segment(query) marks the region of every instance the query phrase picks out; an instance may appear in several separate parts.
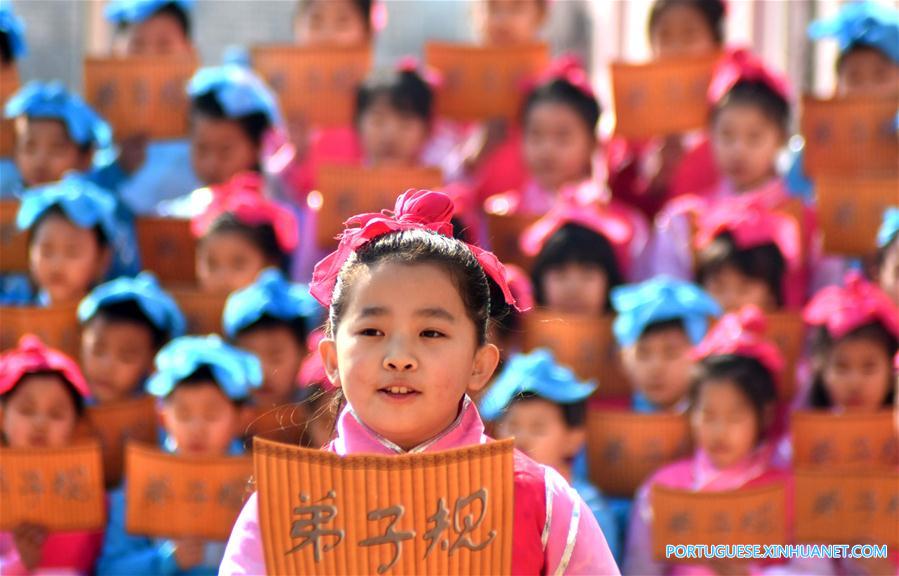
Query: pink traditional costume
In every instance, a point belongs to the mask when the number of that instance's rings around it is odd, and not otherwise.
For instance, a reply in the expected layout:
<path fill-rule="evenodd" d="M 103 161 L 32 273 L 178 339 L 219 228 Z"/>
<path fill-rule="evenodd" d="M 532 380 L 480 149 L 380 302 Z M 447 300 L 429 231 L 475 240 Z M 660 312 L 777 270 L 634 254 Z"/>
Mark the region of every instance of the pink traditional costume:
<path fill-rule="evenodd" d="M 651 525 L 653 516 L 650 495 L 652 486 L 657 485 L 685 490 L 716 492 L 763 486 L 778 482 L 787 482 L 787 511 L 791 510 L 792 488 L 788 474 L 772 465 L 774 431 L 770 431 L 756 448 L 739 462 L 725 469 L 717 468 L 702 449 L 698 449 L 693 457 L 670 464 L 657 471 L 637 492 L 630 523 L 624 567 L 624 574 L 650 575 L 654 574 L 701 575 L 714 575 L 714 571 L 706 565 L 667 564 L 654 560 Z M 783 367 L 783 361 L 776 346 L 763 338 L 765 324 L 760 309 L 749 306 L 737 313 L 725 315 L 694 350 L 693 357 L 698 360 L 711 356 L 728 355 L 744 356 L 757 360 L 777 379 Z M 749 567 L 752 574 L 762 573 L 761 567 L 755 564 Z M 788 536 L 792 530 L 792 518 L 787 516 Z M 794 567 L 802 569 L 797 562 Z"/>
<path fill-rule="evenodd" d="M 28 570 L 22 562 L 12 532 L 0 532 L 0 575 L 54 574 L 91 574 L 104 537 L 102 531 L 50 532 L 42 544 L 40 561 L 33 570 Z M 59 351 L 47 347 L 35 336 L 27 335 L 22 337 L 17 348 L 0 355 L 0 395 L 8 394 L 27 374 L 53 372 L 59 374 L 81 398 L 88 398 L 90 394 L 88 386 L 75 361 Z"/>
<path fill-rule="evenodd" d="M 517 451 L 514 457 L 514 508 L 512 573 L 517 574 L 618 574 L 618 569 L 595 519 L 585 503 L 558 473 L 534 462 Z M 374 238 L 396 231 L 422 229 L 445 235 L 451 235 L 452 203 L 445 194 L 409 191 L 398 198 L 394 212 L 361 215 L 350 220 L 348 224 L 358 226 L 344 231 L 338 249 L 316 267 L 311 293 L 324 305 L 330 305 L 333 289 L 340 269 L 352 252 Z M 490 442 L 474 403 L 466 396 L 460 400 L 458 417 L 441 433 L 407 452 L 372 430 L 361 421 L 350 404 L 345 406 L 338 419 L 336 436 L 326 449 L 340 455 L 357 454 L 391 454 L 433 452 Z M 255 493 L 249 499 L 235 525 L 219 574 L 260 574 L 265 572 L 257 499 Z M 503 265 L 490 253 L 468 245 L 488 275 L 499 284 L 507 304 L 516 303 L 504 278 Z"/>

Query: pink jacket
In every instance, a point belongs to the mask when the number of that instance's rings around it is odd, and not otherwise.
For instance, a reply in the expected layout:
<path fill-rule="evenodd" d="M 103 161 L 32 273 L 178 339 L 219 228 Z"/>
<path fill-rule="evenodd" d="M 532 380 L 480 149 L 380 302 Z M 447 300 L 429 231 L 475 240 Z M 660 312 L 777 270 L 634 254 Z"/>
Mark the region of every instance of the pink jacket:
<path fill-rule="evenodd" d="M 23 565 L 11 532 L 0 532 L 0 574 L 6 575 L 51 574 L 87 575 L 93 572 L 93 568 L 102 544 L 103 534 L 101 530 L 93 532 L 61 532 L 49 534 L 43 545 L 40 564 L 31 572 Z"/>
<path fill-rule="evenodd" d="M 586 504 L 558 473 L 551 469 L 535 463 L 517 452 L 514 461 L 515 485 L 515 503 L 513 537 L 515 553 L 512 568 L 513 574 L 594 574 L 613 575 L 619 572 L 599 526 Z M 257 495 L 250 496 L 233 529 L 220 570 L 221 575 L 265 573 L 265 565 L 258 518 Z M 347 406 L 340 415 L 337 426 L 337 436 L 327 449 L 341 455 L 366 453 L 381 454 L 401 454 L 403 450 L 371 430 L 358 419 L 351 407 Z M 490 442 L 484 431 L 483 423 L 472 401 L 465 396 L 459 416 L 443 433 L 413 449 L 409 453 L 431 452 Z"/>

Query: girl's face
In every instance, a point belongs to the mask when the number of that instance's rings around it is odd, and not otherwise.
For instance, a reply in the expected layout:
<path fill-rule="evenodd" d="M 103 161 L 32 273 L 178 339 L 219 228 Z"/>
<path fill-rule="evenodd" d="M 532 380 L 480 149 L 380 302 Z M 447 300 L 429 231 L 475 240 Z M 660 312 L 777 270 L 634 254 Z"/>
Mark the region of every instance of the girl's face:
<path fill-rule="evenodd" d="M 595 135 L 587 127 L 579 115 L 569 106 L 556 102 L 543 102 L 532 106 L 525 119 L 524 150 L 525 161 L 530 175 L 543 189 L 556 191 L 564 185 L 578 182 L 590 175 L 591 161 L 596 145 Z"/>
<path fill-rule="evenodd" d="M 837 91 L 840 96 L 894 97 L 899 95 L 899 66 L 879 50 L 868 48 L 859 48 L 844 57 L 838 70 L 837 79 L 838 84 Z"/>
<path fill-rule="evenodd" d="M 899 306 L 899 239 L 895 239 L 886 249 L 878 272 L 878 279 L 879 285 L 884 292 Z"/>
<path fill-rule="evenodd" d="M 223 184 L 240 172 L 255 170 L 258 165 L 260 152 L 259 148 L 247 135 L 238 122 L 225 119 L 217 119 L 195 114 L 192 123 L 191 146 L 193 168 L 200 181 L 207 186 Z"/>
<path fill-rule="evenodd" d="M 635 390 L 644 396 L 653 404 L 663 409 L 672 409 L 688 394 L 690 383 L 690 373 L 694 363 L 690 358 L 691 343 L 683 329 L 674 327 L 645 334 L 633 345 L 623 349 L 623 366 Z"/>
<path fill-rule="evenodd" d="M 585 440 L 584 430 L 580 429 L 580 434 L 568 427 L 560 407 L 546 400 L 535 398 L 511 403 L 496 426 L 497 438 L 514 438 L 515 446 L 537 462 L 563 471 L 568 468 L 567 460 L 573 457 Z"/>
<path fill-rule="evenodd" d="M 763 184 L 775 176 L 777 157 L 784 143 L 784 135 L 781 129 L 765 115 L 757 106 L 733 103 L 718 111 L 712 126 L 711 138 L 714 152 L 719 170 L 738 192 L 749 191 Z"/>
<path fill-rule="evenodd" d="M 19 382 L 3 404 L 3 434 L 11 448 L 57 448 L 67 445 L 71 440 L 78 418 L 76 406 L 71 393 L 60 376 L 51 374 L 27 375 Z"/>
<path fill-rule="evenodd" d="M 460 401 L 467 391 L 479 391 L 493 374 L 499 358 L 498 349 L 491 344 L 478 345 L 475 327 L 467 312 L 456 285 L 442 268 L 428 264 L 407 265 L 388 262 L 359 270 L 355 276 L 345 309 L 333 339 L 324 339 L 319 346 L 329 379 L 341 386 L 346 397 L 359 419 L 377 433 L 406 450 L 410 449 L 434 437 L 447 428 L 459 414 Z"/>
<path fill-rule="evenodd" d="M 227 454 L 232 440 L 238 437 L 241 423 L 241 410 L 225 395 L 217 384 L 211 381 L 177 386 L 165 401 L 162 411 L 163 423 L 166 431 L 175 441 L 178 455 L 201 456 L 222 456 Z"/>
<path fill-rule="evenodd" d="M 69 136 L 66 127 L 61 121 L 52 119 L 36 119 L 21 117 L 15 121 L 16 137 L 16 145 L 14 153 L 14 160 L 26 187 L 31 187 L 61 180 L 65 173 L 72 170 L 85 171 L 91 167 L 91 153 L 83 151 Z"/>
<path fill-rule="evenodd" d="M 428 122 L 416 115 L 401 112 L 392 107 L 386 97 L 374 101 L 360 117 L 358 128 L 362 147 L 367 163 L 375 167 L 415 167 L 419 162 L 420 156 L 429 136 L 430 130 Z"/>
<path fill-rule="evenodd" d="M 844 338 L 834 344 L 828 355 L 824 359 L 823 379 L 825 388 L 833 406 L 847 410 L 860 411 L 874 411 L 882 409 L 892 381 L 892 368 L 891 359 L 881 343 L 867 338 Z"/>
<path fill-rule="evenodd" d="M 605 311 L 609 286 L 606 274 L 599 266 L 570 262 L 547 269 L 542 279 L 542 291 L 547 308 L 559 312 L 592 316 L 599 316 Z"/>
<path fill-rule="evenodd" d="M 152 372 L 155 349 L 152 332 L 148 327 L 137 322 L 111 321 L 101 315 L 94 318 L 83 329 L 81 343 L 81 363 L 86 379 L 90 385 L 92 396 L 101 404 L 125 400 L 133 396 L 141 387 L 143 380 Z"/>
<path fill-rule="evenodd" d="M 709 380 L 702 383 L 695 405 L 692 409 L 691 422 L 694 439 L 698 447 L 706 453 L 714 466 L 719 469 L 725 469 L 738 463 L 749 455 L 755 447 L 761 431 L 759 419 L 754 407 L 736 383 L 728 379 L 721 380 Z"/>
<path fill-rule="evenodd" d="M 252 391 L 257 405 L 264 408 L 291 403 L 297 387 L 297 376 L 305 356 L 305 347 L 300 345 L 290 328 L 286 326 L 272 326 L 248 331 L 239 335 L 235 341 L 238 346 L 256 355 L 262 363 L 264 379 L 261 387 Z"/>
<path fill-rule="evenodd" d="M 235 231 L 213 233 L 202 238 L 197 248 L 196 274 L 202 291 L 226 294 L 250 285 L 261 271 L 271 264 L 266 258 L 265 254 L 245 236 Z"/>
<path fill-rule="evenodd" d="M 766 312 L 776 311 L 778 307 L 776 296 L 772 293 L 765 281 L 755 278 L 749 277 L 733 266 L 726 266 L 706 276 L 702 284 L 703 288 L 714 298 L 726 313 L 735 312 L 747 305 L 754 305 Z"/>
<path fill-rule="evenodd" d="M 361 13 L 355 3 L 350 0 L 314 0 L 307 3 L 306 7 L 297 16 L 294 22 L 294 37 L 297 44 L 309 46 L 319 46 L 323 45 L 338 46 L 358 46 L 368 44 L 370 40 L 369 30 L 366 20 L 367 16 Z"/>
<path fill-rule="evenodd" d="M 487 45 L 497 46 L 523 44 L 537 41 L 540 29 L 544 22 L 546 14 L 543 2 L 536 0 L 481 0 L 479 16 L 482 42 Z"/>
<path fill-rule="evenodd" d="M 656 58 L 683 57 L 696 57 L 710 54 L 716 51 L 719 46 L 715 39 L 714 34 L 702 13 L 694 7 L 684 4 L 671 6 L 662 12 L 650 32 L 650 41 L 652 52 Z"/>
<path fill-rule="evenodd" d="M 40 289 L 46 292 L 52 304 L 79 302 L 87 293 L 92 285 L 99 281 L 107 270 L 111 255 L 108 249 L 100 246 L 94 230 L 77 227 L 61 214 L 51 214 L 40 221 L 33 234 L 29 248 L 29 257 L 31 274 Z"/>
<path fill-rule="evenodd" d="M 194 49 L 190 39 L 186 37 L 180 24 L 176 18 L 169 14 L 156 14 L 142 22 L 130 26 L 124 38 L 117 48 L 118 55 L 131 56 L 194 56 Z"/>

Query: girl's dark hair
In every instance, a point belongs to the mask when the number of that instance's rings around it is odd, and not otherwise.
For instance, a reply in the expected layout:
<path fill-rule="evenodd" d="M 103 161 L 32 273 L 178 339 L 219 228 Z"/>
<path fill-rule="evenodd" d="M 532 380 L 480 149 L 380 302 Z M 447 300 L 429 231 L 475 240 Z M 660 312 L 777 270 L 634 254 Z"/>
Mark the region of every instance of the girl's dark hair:
<path fill-rule="evenodd" d="M 561 412 L 565 423 L 568 428 L 579 428 L 585 426 L 587 409 L 585 401 L 576 402 L 567 404 L 557 403 L 537 395 L 532 392 L 525 392 L 517 394 L 510 402 L 509 406 L 513 405 L 514 403 L 541 400 L 549 402 L 557 407 Z"/>
<path fill-rule="evenodd" d="M 191 37 L 191 20 L 189 14 L 177 4 L 174 2 L 169 2 L 154 12 L 152 16 L 167 16 L 175 19 L 185 38 L 189 40 Z M 119 25 L 118 30 L 120 32 L 127 30 L 132 24 L 123 22 Z"/>
<path fill-rule="evenodd" d="M 843 66 L 846 60 L 850 55 L 861 52 L 872 52 L 882 56 L 884 58 L 889 59 L 889 56 L 884 53 L 881 49 L 871 45 L 857 42 L 858 43 L 854 43 L 844 50 L 840 52 L 837 58 L 835 68 L 837 73 L 841 72 Z"/>
<path fill-rule="evenodd" d="M 234 214 L 226 212 L 216 218 L 210 226 L 203 238 L 204 239 L 218 233 L 234 233 L 243 237 L 260 251 L 270 265 L 276 266 L 289 276 L 291 263 L 291 255 L 282 251 L 278 243 L 274 229 L 271 224 L 250 225 L 242 222 L 236 218 Z"/>
<path fill-rule="evenodd" d="M 46 211 L 35 221 L 30 230 L 28 241 L 30 247 L 36 232 L 46 219 L 52 216 L 59 216 L 71 222 L 71 220 L 59 206 L 54 205 Z M 105 233 L 99 225 L 92 228 L 98 244 L 98 247 L 102 250 L 110 245 L 110 239 L 107 238 Z"/>
<path fill-rule="evenodd" d="M 7 65 L 13 62 L 13 58 L 11 45 L 8 34 L 5 32 L 0 32 L 0 63 Z"/>
<path fill-rule="evenodd" d="M 640 338 L 646 337 L 654 334 L 671 330 L 677 330 L 681 332 L 686 336 L 686 329 L 683 321 L 678 318 L 667 320 L 662 320 L 648 324 L 644 329 L 640 335 Z"/>
<path fill-rule="evenodd" d="M 586 94 L 565 79 L 556 79 L 535 88 L 528 94 L 522 108 L 521 119 L 522 124 L 526 124 L 527 119 L 533 108 L 540 104 L 547 103 L 553 103 L 565 105 L 573 109 L 583 122 L 587 131 L 591 134 L 595 133 L 602 109 L 596 98 Z"/>
<path fill-rule="evenodd" d="M 551 235 L 537 256 L 532 267 L 531 276 L 536 304 L 545 305 L 546 300 L 541 279 L 551 270 L 571 263 L 598 267 L 607 275 L 608 293 L 615 287 L 623 283 L 623 277 L 613 247 L 606 237 L 592 230 L 576 224 L 568 223 Z M 612 309 L 608 296 L 605 305 L 607 310 Z"/>
<path fill-rule="evenodd" d="M 255 322 L 244 328 L 238 332 L 237 337 L 245 335 L 257 330 L 262 330 L 285 327 L 290 331 L 300 349 L 305 352 L 306 343 L 306 339 L 308 335 L 308 330 L 304 318 L 298 317 L 291 320 L 285 320 L 264 314 Z"/>
<path fill-rule="evenodd" d="M 192 114 L 204 116 L 213 119 L 235 122 L 255 146 L 261 147 L 265 133 L 272 127 L 268 116 L 260 111 L 234 118 L 227 116 L 223 108 L 218 101 L 214 93 L 210 92 L 193 98 L 191 102 Z"/>
<path fill-rule="evenodd" d="M 712 120 L 713 124 L 722 110 L 731 105 L 748 105 L 757 107 L 763 115 L 781 130 L 784 135 L 789 134 L 790 120 L 790 103 L 774 90 L 765 82 L 753 80 L 739 80 L 712 109 Z"/>
<path fill-rule="evenodd" d="M 51 376 L 56 378 L 62 383 L 72 399 L 77 415 L 82 416 L 85 406 L 83 397 L 77 392 L 75 388 L 60 372 L 54 371 L 37 371 L 24 374 L 12 388 L 0 396 L 0 406 L 5 405 L 21 388 L 20 383 L 24 380 L 34 376 Z"/>
<path fill-rule="evenodd" d="M 351 3 L 358 11 L 363 20 L 366 30 L 371 31 L 371 13 L 373 4 L 373 0 L 351 0 Z M 309 9 L 313 3 L 320 0 L 299 0 L 297 5 L 296 18 Z"/>
<path fill-rule="evenodd" d="M 491 317 L 498 318 L 508 310 L 503 299 L 493 300 L 487 276 L 470 249 L 461 241 L 428 231 L 416 229 L 391 233 L 378 237 L 361 247 L 351 255 L 340 271 L 334 291 L 326 329 L 327 335 L 334 336 L 350 297 L 355 278 L 362 268 L 370 268 L 386 262 L 410 265 L 431 264 L 442 268 L 450 277 L 457 288 L 468 315 L 475 327 L 478 346 L 486 344 L 488 324 Z"/>
<path fill-rule="evenodd" d="M 783 306 L 783 281 L 786 270 L 786 262 L 778 247 L 773 242 L 746 249 L 738 248 L 731 233 L 723 231 L 709 245 L 697 254 L 697 282 L 702 285 L 711 276 L 728 267 L 732 267 L 747 277 L 763 281 L 774 296 L 778 306 Z"/>
<path fill-rule="evenodd" d="M 713 380 L 727 380 L 733 382 L 753 408 L 759 425 L 759 441 L 765 438 L 771 430 L 773 422 L 766 422 L 766 410 L 777 402 L 777 389 L 774 377 L 758 360 L 744 356 L 728 354 L 708 357 L 699 362 L 694 370 L 690 396 L 691 406 L 696 406 L 702 386 Z"/>
<path fill-rule="evenodd" d="M 674 6 L 683 6 L 688 7 L 700 13 L 706 22 L 716 43 L 720 46 L 724 42 L 724 31 L 723 26 L 726 9 L 723 0 L 656 0 L 651 9 L 649 18 L 648 31 L 650 37 L 654 29 L 665 12 Z"/>
<path fill-rule="evenodd" d="M 404 70 L 381 69 L 371 73 L 357 89 L 354 118 L 354 122 L 358 125 L 367 109 L 381 99 L 387 99 L 391 107 L 401 114 L 416 117 L 430 124 L 433 117 L 434 94 L 431 88 L 416 71 Z"/>
<path fill-rule="evenodd" d="M 176 389 L 183 387 L 192 387 L 212 383 L 220 387 L 220 385 L 214 375 L 211 366 L 207 365 L 201 365 L 192 373 L 183 379 L 178 381 L 169 393 L 163 400 L 169 400 Z M 250 399 L 236 400 L 228 397 L 229 401 L 239 408 L 251 400 Z"/>
<path fill-rule="evenodd" d="M 98 308 L 94 316 L 88 320 L 88 324 L 100 318 L 112 323 L 126 323 L 139 325 L 150 331 L 153 345 L 156 350 L 160 349 L 168 340 L 167 334 L 155 326 L 139 306 L 134 300 L 125 300 L 104 305 Z"/>
<path fill-rule="evenodd" d="M 824 409 L 833 407 L 833 403 L 825 387 L 823 371 L 825 360 L 832 352 L 835 345 L 842 341 L 863 339 L 875 342 L 882 347 L 889 366 L 892 366 L 892 361 L 899 347 L 896 339 L 880 322 L 874 322 L 859 327 L 841 338 L 835 339 L 831 336 L 825 327 L 819 327 L 813 332 L 811 348 L 816 367 L 811 388 L 809 402 L 813 408 Z M 883 401 L 883 406 L 890 406 L 894 403 L 895 389 L 891 384 L 892 371 L 888 371 L 887 382 L 887 393 Z"/>

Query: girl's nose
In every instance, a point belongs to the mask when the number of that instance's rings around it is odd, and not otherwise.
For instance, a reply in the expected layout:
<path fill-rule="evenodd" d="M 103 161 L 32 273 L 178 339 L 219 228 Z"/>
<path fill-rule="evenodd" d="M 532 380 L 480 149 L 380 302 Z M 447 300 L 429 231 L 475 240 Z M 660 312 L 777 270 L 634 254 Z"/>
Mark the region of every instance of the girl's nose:
<path fill-rule="evenodd" d="M 403 372 L 417 369 L 417 361 L 411 353 L 402 346 L 395 346 L 384 355 L 383 366 L 385 370 Z"/>

